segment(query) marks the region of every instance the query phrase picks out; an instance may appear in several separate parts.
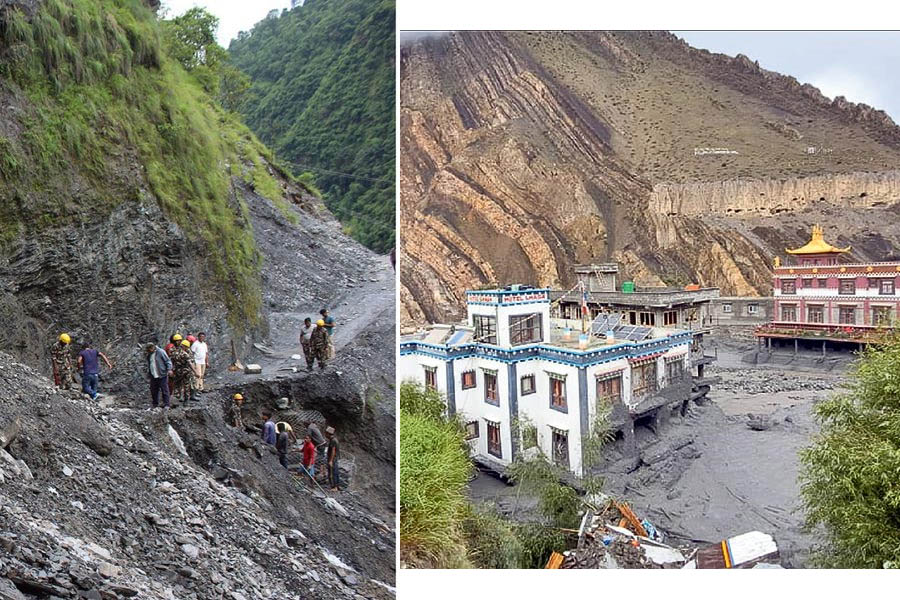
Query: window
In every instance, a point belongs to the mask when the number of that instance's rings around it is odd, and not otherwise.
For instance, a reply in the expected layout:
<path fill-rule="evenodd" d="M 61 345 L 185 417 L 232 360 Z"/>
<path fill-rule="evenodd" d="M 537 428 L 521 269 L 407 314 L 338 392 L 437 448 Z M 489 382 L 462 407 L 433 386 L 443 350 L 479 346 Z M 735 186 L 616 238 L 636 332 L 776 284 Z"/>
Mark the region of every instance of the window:
<path fill-rule="evenodd" d="M 802 280 L 802 287 L 805 288 L 812 288 L 813 286 L 813 281 L 815 281 L 811 278 L 805 278 L 803 279 Z"/>
<path fill-rule="evenodd" d="M 484 372 L 485 392 L 485 402 L 499 407 L 499 402 L 497 390 L 497 372 L 485 370 Z"/>
<path fill-rule="evenodd" d="M 892 295 L 895 293 L 894 286 L 894 280 L 890 279 L 884 279 L 880 281 L 879 291 L 881 295 Z"/>
<path fill-rule="evenodd" d="M 598 407 L 608 406 L 622 401 L 622 372 L 612 374 L 606 374 L 598 377 L 596 383 L 596 389 L 597 403 Z"/>
<path fill-rule="evenodd" d="M 471 421 L 466 424 L 466 440 L 478 439 L 479 435 L 479 421 Z"/>
<path fill-rule="evenodd" d="M 678 314 L 677 311 L 668 311 L 663 314 L 664 320 L 664 326 L 673 326 L 677 324 L 677 318 Z"/>
<path fill-rule="evenodd" d="M 856 292 L 856 283 L 854 279 L 841 279 L 839 285 L 839 294 L 844 295 L 854 295 Z"/>
<path fill-rule="evenodd" d="M 567 470 L 569 469 L 568 432 L 551 427 L 552 459 L 555 464 Z"/>
<path fill-rule="evenodd" d="M 496 317 L 480 315 L 473 315 L 473 321 L 475 332 L 475 341 L 491 344 L 497 344 L 497 338 Z"/>
<path fill-rule="evenodd" d="M 733 312 L 733 305 L 730 303 L 725 303 L 722 305 L 722 309 L 723 313 L 727 313 L 729 314 Z"/>
<path fill-rule="evenodd" d="M 639 321 L 641 326 L 655 326 L 655 316 L 653 313 L 645 312 L 639 312 Z"/>
<path fill-rule="evenodd" d="M 759 305 L 754 303 L 752 303 L 747 305 L 747 313 L 750 315 L 754 315 L 758 314 L 759 310 Z"/>
<path fill-rule="evenodd" d="M 684 363 L 682 357 L 665 358 L 666 380 L 669 385 L 671 385 L 682 380 L 684 372 Z"/>
<path fill-rule="evenodd" d="M 499 422 L 486 421 L 487 429 L 487 441 L 488 453 L 498 458 L 502 458 L 502 452 L 500 432 L 500 426 Z"/>
<path fill-rule="evenodd" d="M 872 308 L 872 324 L 877 326 L 890 325 L 891 321 L 890 307 L 877 306 Z"/>
<path fill-rule="evenodd" d="M 655 360 L 648 360 L 648 361 L 632 366 L 632 396 L 633 400 L 638 401 L 644 399 L 644 397 L 657 391 L 657 365 Z"/>
<path fill-rule="evenodd" d="M 509 318 L 510 332 L 510 341 L 513 346 L 543 341 L 542 332 L 542 320 L 540 312 L 532 314 L 512 316 Z"/>
<path fill-rule="evenodd" d="M 462 389 L 470 389 L 476 387 L 476 375 L 474 370 L 470 370 L 462 373 L 461 377 Z"/>
<path fill-rule="evenodd" d="M 567 413 L 567 405 L 565 387 L 565 376 L 552 373 L 548 373 L 550 380 L 550 407 Z"/>
<path fill-rule="evenodd" d="M 807 321 L 810 323 L 824 323 L 824 306 L 820 305 L 809 305 L 807 311 L 808 309 L 808 316 Z"/>
<path fill-rule="evenodd" d="M 424 366 L 425 374 L 425 385 L 426 389 L 430 389 L 434 390 L 437 389 L 436 376 L 437 369 L 434 367 Z"/>
<path fill-rule="evenodd" d="M 521 377 L 520 381 L 520 385 L 521 395 L 527 395 L 535 393 L 536 389 L 535 384 L 535 376 L 532 374 Z"/>
<path fill-rule="evenodd" d="M 818 287 L 821 288 L 826 288 L 827 286 L 827 279 L 825 278 L 820 278 L 818 281 Z"/>
<path fill-rule="evenodd" d="M 796 294 L 796 284 L 795 280 L 781 280 L 781 294 Z"/>
<path fill-rule="evenodd" d="M 781 310 L 781 320 L 785 322 L 797 322 L 797 314 L 796 305 L 782 305 Z"/>
<path fill-rule="evenodd" d="M 839 324 L 843 324 L 852 325 L 856 324 L 856 314 L 855 307 L 851 306 L 839 306 Z"/>

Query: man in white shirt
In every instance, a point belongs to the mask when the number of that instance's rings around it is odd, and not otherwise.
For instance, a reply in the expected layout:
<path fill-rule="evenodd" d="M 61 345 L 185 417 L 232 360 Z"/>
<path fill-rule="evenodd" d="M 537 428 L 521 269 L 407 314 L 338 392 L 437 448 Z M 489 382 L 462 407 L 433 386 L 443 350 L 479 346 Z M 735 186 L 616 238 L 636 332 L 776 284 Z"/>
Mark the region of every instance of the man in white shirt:
<path fill-rule="evenodd" d="M 197 377 L 196 380 L 198 390 L 203 392 L 204 377 L 209 364 L 209 350 L 206 341 L 206 334 L 202 332 L 198 334 L 197 339 L 191 346 L 191 350 L 196 368 Z"/>

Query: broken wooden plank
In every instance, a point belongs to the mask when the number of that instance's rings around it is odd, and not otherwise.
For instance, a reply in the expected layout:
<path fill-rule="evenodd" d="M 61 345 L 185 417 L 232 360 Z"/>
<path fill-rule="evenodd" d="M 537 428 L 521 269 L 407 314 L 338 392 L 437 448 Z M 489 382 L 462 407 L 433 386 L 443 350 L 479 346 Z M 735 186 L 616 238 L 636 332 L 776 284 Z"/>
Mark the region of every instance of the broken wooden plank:
<path fill-rule="evenodd" d="M 547 569 L 560 569 L 564 559 L 564 556 L 560 553 L 554 551 L 551 554 L 545 567 Z"/>
<path fill-rule="evenodd" d="M 618 503 L 617 506 L 621 513 L 627 520 L 631 526 L 633 531 L 639 535 L 646 537 L 650 537 L 647 532 L 637 517 L 628 505 L 629 504 L 622 502 L 624 503 Z"/>

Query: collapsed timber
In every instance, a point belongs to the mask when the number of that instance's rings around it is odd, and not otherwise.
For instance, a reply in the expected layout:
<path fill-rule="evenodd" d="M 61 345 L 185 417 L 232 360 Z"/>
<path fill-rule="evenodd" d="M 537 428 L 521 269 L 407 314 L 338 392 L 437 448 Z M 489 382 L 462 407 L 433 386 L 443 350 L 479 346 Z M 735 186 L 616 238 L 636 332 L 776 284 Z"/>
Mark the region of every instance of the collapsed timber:
<path fill-rule="evenodd" d="M 673 546 L 665 543 L 666 535 L 646 519 L 640 519 L 627 504 L 618 502 L 608 497 L 602 496 L 585 502 L 591 508 L 584 513 L 578 535 L 577 547 L 562 553 L 553 552 L 547 563 L 547 569 L 707 569 L 730 568 L 782 568 L 778 563 L 778 547 L 771 535 L 755 530 L 723 540 L 719 543 L 700 546 Z"/>

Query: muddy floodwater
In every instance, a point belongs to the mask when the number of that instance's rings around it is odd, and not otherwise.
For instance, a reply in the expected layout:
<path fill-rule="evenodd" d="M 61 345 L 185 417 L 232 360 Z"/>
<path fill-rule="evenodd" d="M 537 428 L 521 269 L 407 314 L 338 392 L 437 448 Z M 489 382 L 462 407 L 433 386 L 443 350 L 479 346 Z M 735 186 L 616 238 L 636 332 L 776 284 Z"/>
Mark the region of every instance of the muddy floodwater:
<path fill-rule="evenodd" d="M 812 414 L 813 405 L 843 386 L 851 356 L 824 369 L 809 365 L 779 364 L 754 365 L 741 362 L 749 347 L 727 343 L 719 345 L 719 360 L 707 373 L 722 380 L 712 388 L 707 405 L 691 407 L 688 415 L 657 432 L 642 427 L 635 431 L 641 447 L 641 467 L 612 468 L 606 475 L 606 492 L 629 502 L 640 517 L 647 518 L 668 535 L 670 544 L 716 542 L 754 529 L 771 534 L 778 544 L 783 566 L 797 568 L 808 566 L 809 551 L 816 542 L 816 534 L 802 531 L 803 514 L 799 501 L 799 451 L 808 445 L 818 429 Z M 523 498 L 518 489 L 482 473 L 469 485 L 472 499 L 495 503 L 503 513 L 525 516 L 534 508 L 534 499 Z"/>

